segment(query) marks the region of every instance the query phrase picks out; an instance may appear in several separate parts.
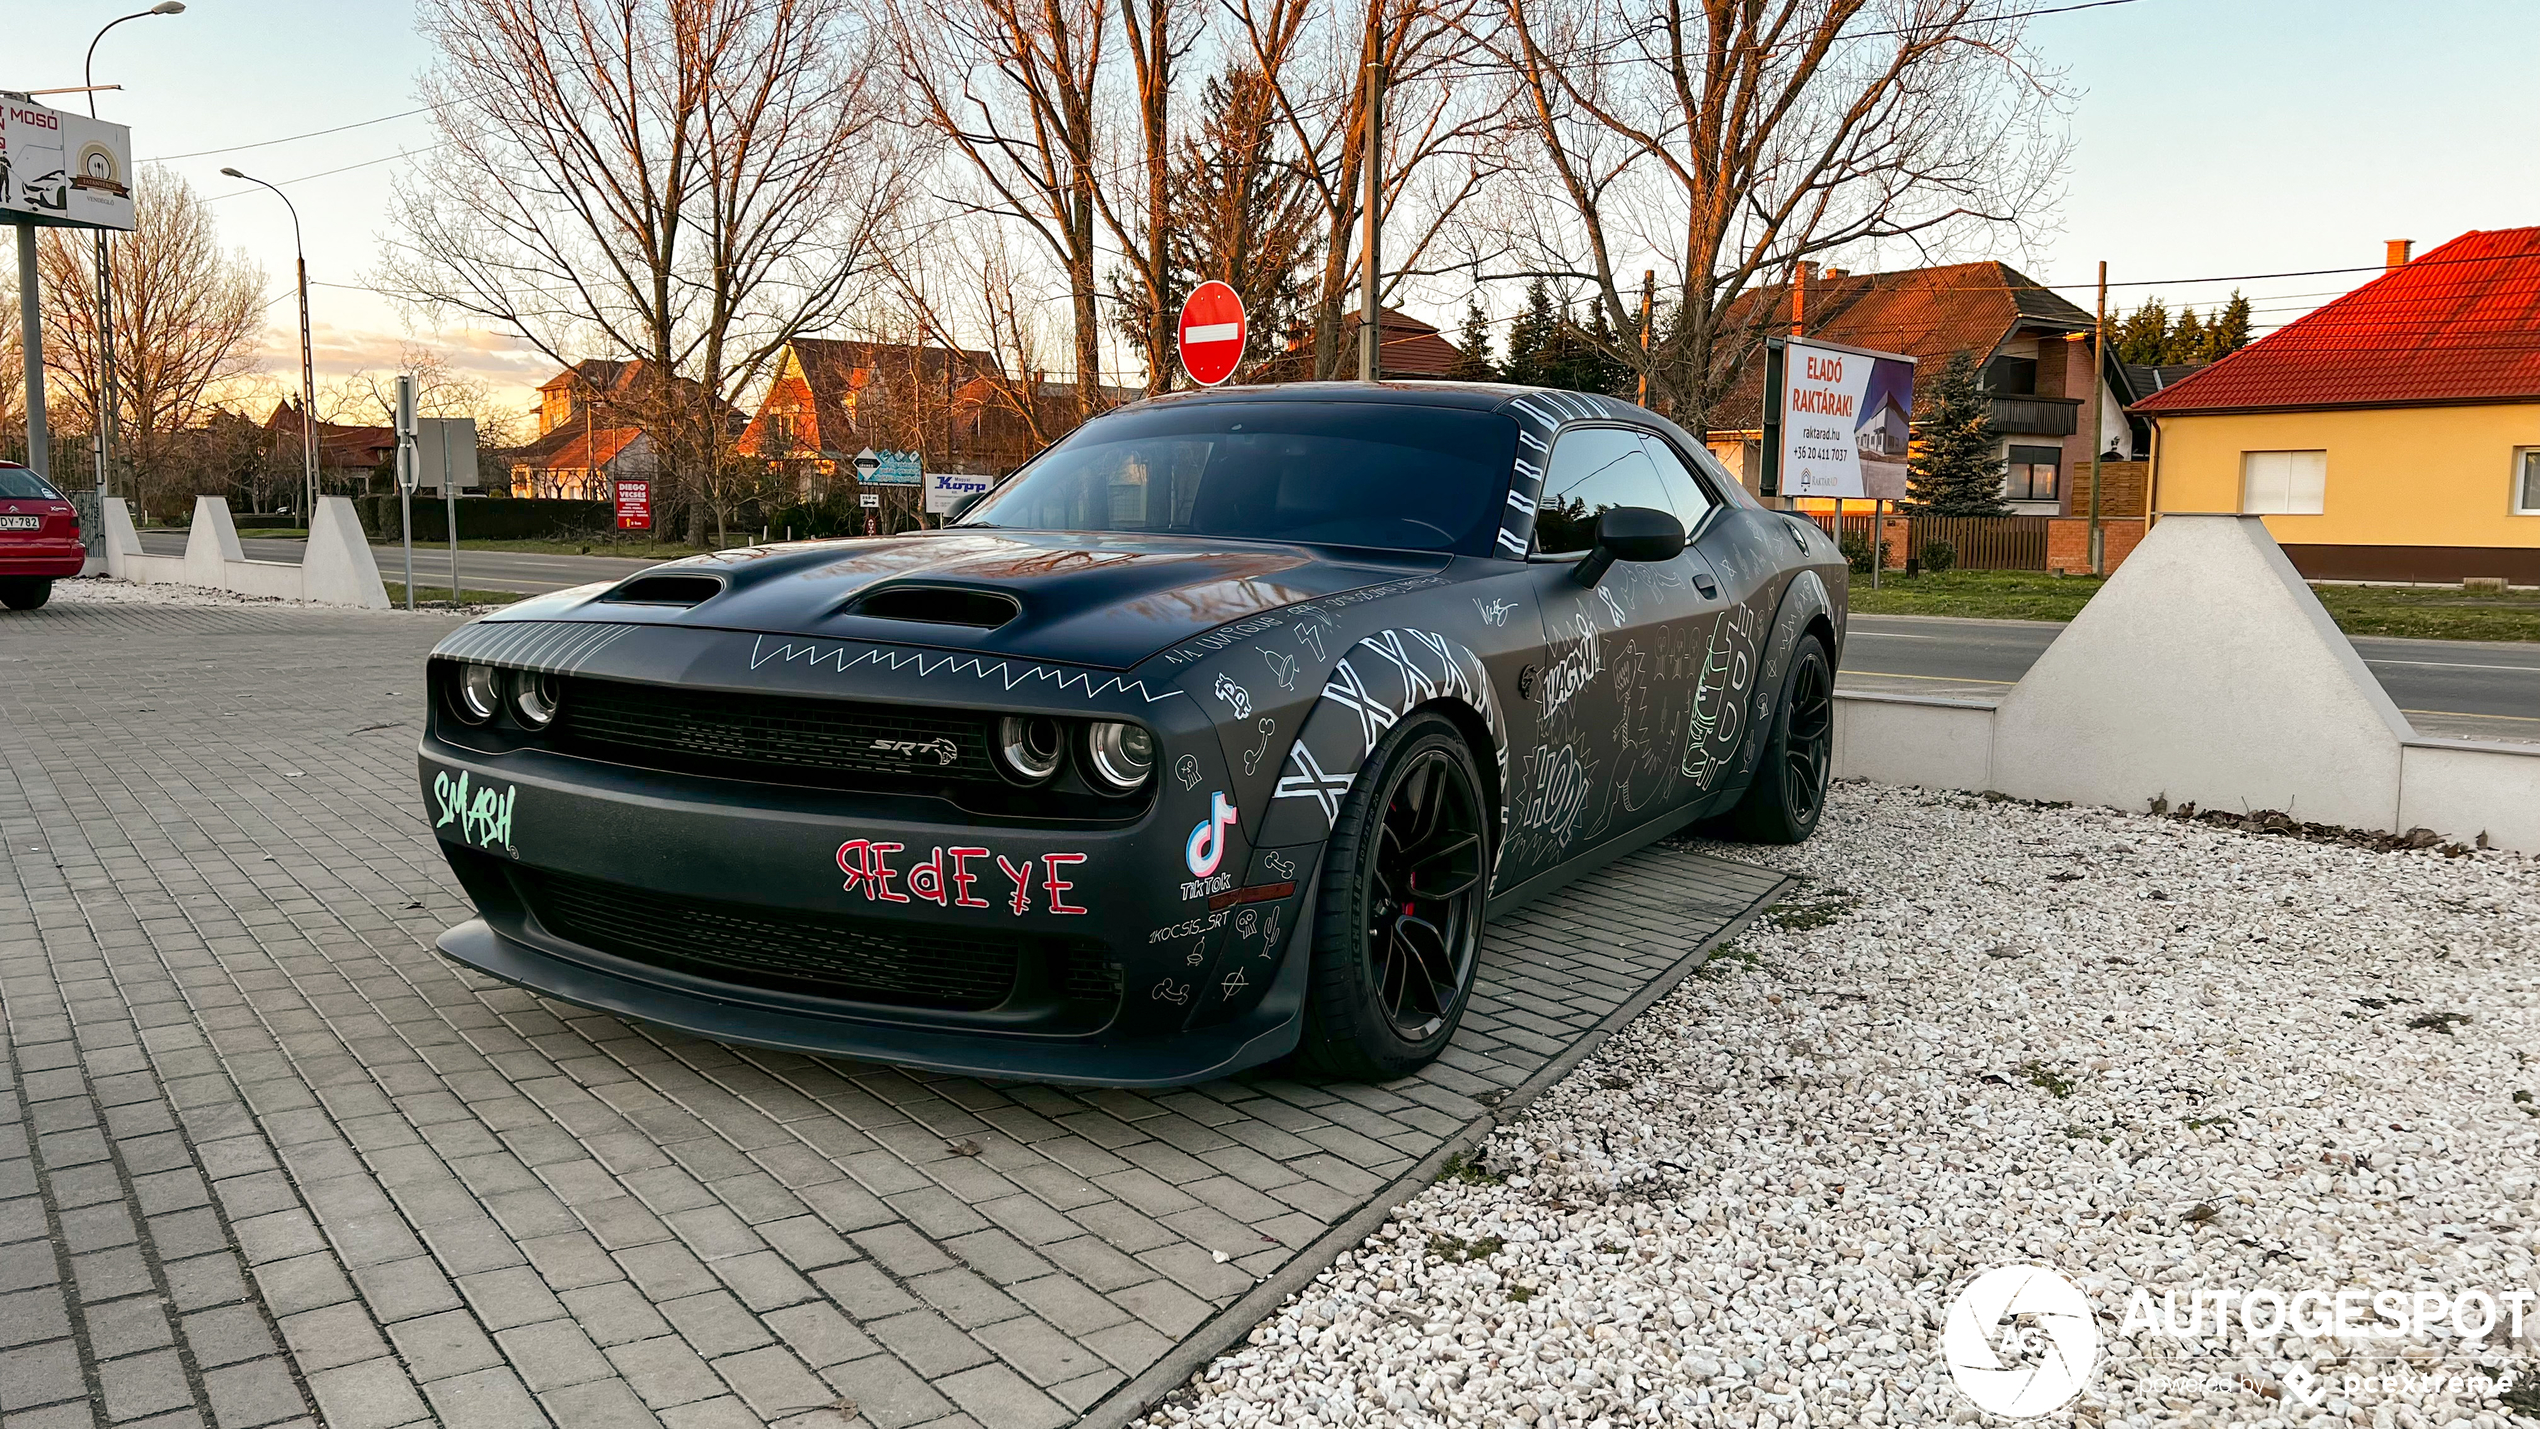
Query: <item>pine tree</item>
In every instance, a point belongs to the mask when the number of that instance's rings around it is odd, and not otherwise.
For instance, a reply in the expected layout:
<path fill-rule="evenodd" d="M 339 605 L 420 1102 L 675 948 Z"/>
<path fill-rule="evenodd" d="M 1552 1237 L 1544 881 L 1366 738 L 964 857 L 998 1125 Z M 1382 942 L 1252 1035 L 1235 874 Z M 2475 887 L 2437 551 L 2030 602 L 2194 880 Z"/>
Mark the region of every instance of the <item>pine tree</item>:
<path fill-rule="evenodd" d="M 1978 369 L 1969 351 L 1953 353 L 1921 398 L 1925 418 L 1919 423 L 1909 463 L 1908 495 L 1900 508 L 1908 513 L 1938 516 L 1988 516 L 2009 514 L 2003 499 L 2003 466 L 1990 416 L 1990 398 L 1978 383 Z"/>
<path fill-rule="evenodd" d="M 1468 303 L 1468 309 L 1458 340 L 1462 355 L 1450 374 L 1453 380 L 1475 382 L 1497 381 L 1499 374 L 1491 359 L 1491 339 L 1489 319 L 1476 294 Z"/>
<path fill-rule="evenodd" d="M 2161 362 L 2165 364 L 2182 364 L 2206 361 L 2206 328 L 2198 313 L 2192 308 L 2185 308 L 2163 342 Z"/>
<path fill-rule="evenodd" d="M 2170 319 L 2165 304 L 2156 297 L 2150 297 L 2130 313 L 2122 314 L 2113 327 L 2114 351 L 2121 362 L 2141 366 L 2158 365 L 2164 361 L 2165 346 L 2170 332 Z"/>
<path fill-rule="evenodd" d="M 2248 299 L 2236 289 L 2206 329 L 2204 350 L 2200 357 L 2207 361 L 2217 360 L 2239 350 L 2251 341 L 2251 306 Z"/>
<path fill-rule="evenodd" d="M 1543 386 L 1557 385 L 1552 366 L 1557 357 L 1557 348 L 1562 322 L 1545 279 L 1538 277 L 1529 282 L 1524 310 L 1512 324 L 1504 367 L 1505 379 L 1513 384 Z"/>

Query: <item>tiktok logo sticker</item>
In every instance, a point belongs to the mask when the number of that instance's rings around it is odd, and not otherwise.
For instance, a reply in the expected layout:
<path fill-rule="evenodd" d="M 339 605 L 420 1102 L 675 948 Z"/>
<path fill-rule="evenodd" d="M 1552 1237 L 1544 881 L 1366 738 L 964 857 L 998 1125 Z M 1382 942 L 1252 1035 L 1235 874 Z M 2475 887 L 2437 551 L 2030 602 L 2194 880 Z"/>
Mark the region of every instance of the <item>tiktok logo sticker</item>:
<path fill-rule="evenodd" d="M 1193 878 L 1182 885 L 1184 899 L 1221 892 L 1231 887 L 1232 872 L 1219 872 L 1227 850 L 1227 832 L 1238 821 L 1238 812 L 1222 791 L 1212 792 L 1210 814 L 1193 827 L 1186 842 L 1186 864 Z"/>

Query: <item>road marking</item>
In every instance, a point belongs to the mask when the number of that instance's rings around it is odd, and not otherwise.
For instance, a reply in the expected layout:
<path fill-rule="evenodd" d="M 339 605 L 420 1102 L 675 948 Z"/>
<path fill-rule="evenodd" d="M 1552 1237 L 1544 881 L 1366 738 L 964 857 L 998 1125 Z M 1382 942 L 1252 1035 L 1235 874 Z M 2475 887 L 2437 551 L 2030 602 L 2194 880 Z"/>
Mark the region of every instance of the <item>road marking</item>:
<path fill-rule="evenodd" d="M 1944 637 L 1867 629 L 1856 626 L 1852 631 L 1853 635 L 1881 638 L 1920 640 L 1940 640 Z"/>
<path fill-rule="evenodd" d="M 2455 662 L 2419 661 L 2364 657 L 2365 662 L 2369 665 L 2392 665 L 2434 668 L 2450 668 L 2515 672 L 2527 674 L 2540 674 L 2540 666 L 2478 664 Z"/>

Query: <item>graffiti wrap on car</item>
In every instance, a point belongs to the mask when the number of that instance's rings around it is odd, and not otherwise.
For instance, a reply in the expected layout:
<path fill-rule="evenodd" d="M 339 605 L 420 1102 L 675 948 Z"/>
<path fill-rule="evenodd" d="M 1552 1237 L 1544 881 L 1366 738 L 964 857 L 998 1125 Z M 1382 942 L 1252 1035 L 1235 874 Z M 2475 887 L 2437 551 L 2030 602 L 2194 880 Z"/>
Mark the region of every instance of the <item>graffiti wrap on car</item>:
<path fill-rule="evenodd" d="M 456 825 L 459 841 L 487 849 L 514 852 L 512 822 L 518 791 L 517 786 L 504 786 L 499 792 L 490 784 L 471 788 L 471 774 L 463 771 L 454 779 L 446 770 L 435 774 L 433 789 L 439 812 L 435 829 Z"/>
<path fill-rule="evenodd" d="M 1083 914 L 1090 910 L 1067 899 L 1078 883 L 1062 876 L 1061 870 L 1085 863 L 1086 854 L 1058 852 L 1027 856 L 1019 864 L 985 847 L 932 847 L 924 858 L 904 867 L 893 867 L 892 856 L 913 851 L 900 842 L 859 838 L 842 841 L 835 854 L 836 866 L 847 876 L 842 891 L 861 894 L 870 902 L 907 903 L 927 901 L 946 908 L 993 908 L 996 901 L 976 896 L 975 886 L 984 874 L 971 870 L 971 861 L 993 859 L 1014 887 L 1005 904 L 1013 917 L 1029 912 L 1036 861 L 1044 874 L 1039 886 L 1047 898 L 1047 911 L 1053 914 Z"/>
<path fill-rule="evenodd" d="M 1505 727 L 1482 660 L 1463 644 L 1434 631 L 1406 627 L 1379 629 L 1343 650 L 1287 753 L 1256 843 L 1279 845 L 1313 842 L 1327 836 L 1361 766 L 1405 712 L 1434 700 L 1454 700 L 1477 713 L 1491 741 L 1491 756 L 1505 781 L 1507 754 Z"/>
<path fill-rule="evenodd" d="M 910 673 L 922 679 L 964 676 L 1001 685 L 1007 693 L 1036 684 L 1092 700 L 1116 694 L 1133 695 L 1150 704 L 1170 697 L 1174 690 L 1152 691 L 1142 681 L 1094 670 L 975 655 L 908 650 L 802 637 L 761 636 L 753 638 L 747 666 L 752 672 L 771 664 L 816 670 L 826 665 L 842 677 L 852 670 L 871 668 Z"/>

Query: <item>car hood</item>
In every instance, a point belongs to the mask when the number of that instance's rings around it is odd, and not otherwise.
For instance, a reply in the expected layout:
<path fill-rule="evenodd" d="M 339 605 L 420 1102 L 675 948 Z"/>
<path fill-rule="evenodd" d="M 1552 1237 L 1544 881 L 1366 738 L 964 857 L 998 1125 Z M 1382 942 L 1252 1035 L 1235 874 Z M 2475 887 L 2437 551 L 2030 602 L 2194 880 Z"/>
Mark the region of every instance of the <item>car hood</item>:
<path fill-rule="evenodd" d="M 1398 553 L 1219 539 L 956 530 L 885 538 L 793 543 L 718 553 L 667 563 L 609 587 L 584 589 L 522 603 L 496 619 L 588 618 L 934 646 L 1125 670 L 1185 639 L 1281 606 L 1441 571 L 1451 559 L 1445 553 Z M 684 600 L 702 590 L 646 585 L 669 576 L 712 576 L 721 587 L 693 605 L 638 598 L 657 592 Z"/>

